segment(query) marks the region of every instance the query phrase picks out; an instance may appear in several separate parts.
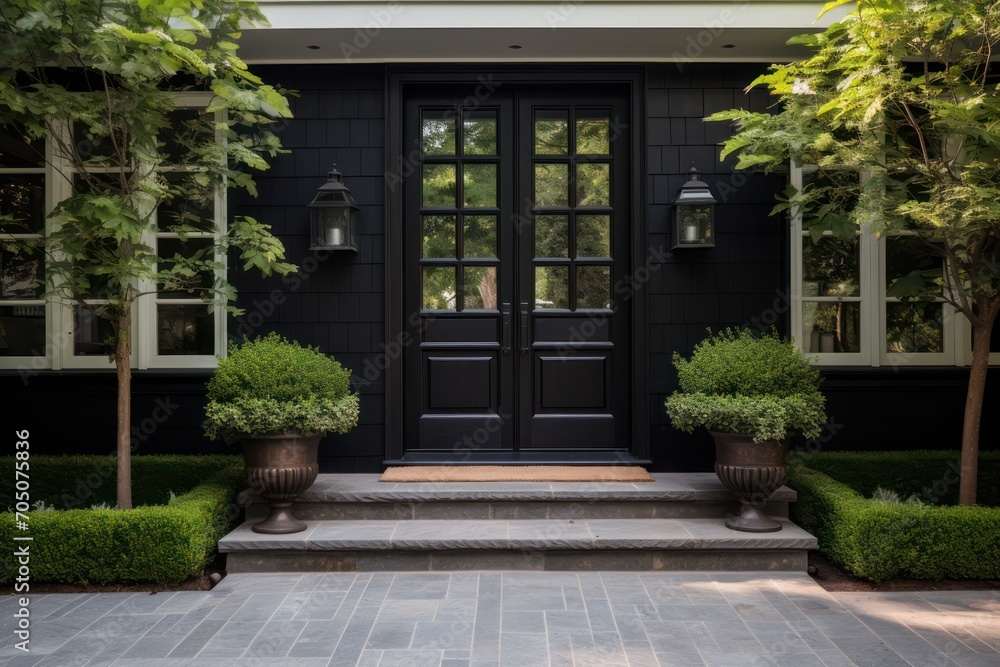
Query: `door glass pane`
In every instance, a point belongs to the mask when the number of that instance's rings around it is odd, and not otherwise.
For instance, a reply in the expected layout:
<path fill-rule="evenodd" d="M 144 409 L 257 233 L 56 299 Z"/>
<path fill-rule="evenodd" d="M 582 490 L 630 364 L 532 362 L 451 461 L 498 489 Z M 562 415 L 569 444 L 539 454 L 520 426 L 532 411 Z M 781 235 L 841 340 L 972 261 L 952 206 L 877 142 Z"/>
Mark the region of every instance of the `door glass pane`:
<path fill-rule="evenodd" d="M 11 221 L 0 221 L 0 230 L 13 234 L 42 234 L 44 229 L 44 174 L 0 174 L 0 216 L 10 216 Z"/>
<path fill-rule="evenodd" d="M 464 271 L 464 309 L 497 309 L 497 267 L 481 267 L 465 266 Z"/>
<path fill-rule="evenodd" d="M 569 183 L 569 164 L 535 164 L 535 205 L 540 207 L 545 206 L 559 206 L 564 207 L 569 205 L 568 187 Z"/>
<path fill-rule="evenodd" d="M 207 305 L 185 304 L 157 304 L 157 352 L 161 355 L 211 355 L 215 353 L 214 345 L 215 329 L 214 317 L 209 312 Z"/>
<path fill-rule="evenodd" d="M 892 353 L 939 353 L 944 351 L 943 338 L 943 305 L 939 303 L 917 302 L 904 303 L 898 302 L 888 302 L 886 306 L 886 351 Z"/>
<path fill-rule="evenodd" d="M 10 250 L 0 247 L 0 299 L 36 299 L 41 298 L 44 291 L 44 263 L 45 257 L 43 249 L 37 246 L 23 246 L 19 244 Z"/>
<path fill-rule="evenodd" d="M 888 236 L 886 240 L 886 280 L 887 288 L 891 288 L 897 281 L 908 276 L 915 271 L 919 271 L 929 290 L 931 286 L 937 286 L 939 294 L 943 288 L 942 257 L 930 254 L 935 250 L 932 246 L 915 236 Z"/>
<path fill-rule="evenodd" d="M 578 215 L 576 219 L 577 227 L 577 257 L 610 257 L 610 235 L 611 223 L 609 215 Z"/>
<path fill-rule="evenodd" d="M 858 239 L 845 240 L 825 236 L 814 242 L 810 237 L 803 237 L 802 259 L 803 265 L 803 281 L 802 292 L 803 296 L 857 296 L 860 292 L 860 267 L 859 254 L 860 244 Z"/>
<path fill-rule="evenodd" d="M 860 302 L 830 303 L 803 302 L 803 319 L 802 348 L 809 353 L 851 353 L 860 352 Z"/>
<path fill-rule="evenodd" d="M 535 309 L 569 309 L 569 266 L 535 266 Z"/>
<path fill-rule="evenodd" d="M 577 197 L 576 201 L 578 206 L 610 206 L 610 165 L 606 163 L 589 164 L 581 163 L 577 166 L 577 176 L 576 180 L 577 190 Z"/>
<path fill-rule="evenodd" d="M 422 216 L 423 258 L 456 258 L 456 236 L 455 232 L 456 216 L 429 216 Z"/>
<path fill-rule="evenodd" d="M 422 206 L 431 207 L 454 208 L 456 204 L 456 166 L 452 164 L 423 164 L 422 169 Z"/>
<path fill-rule="evenodd" d="M 558 257 L 569 258 L 568 243 L 568 217 L 564 215 L 536 215 L 534 227 L 535 231 L 535 257 Z"/>
<path fill-rule="evenodd" d="M 577 113 L 576 128 L 576 154 L 587 154 L 606 155 L 610 153 L 610 123 L 607 112 L 587 112 L 581 111 Z"/>
<path fill-rule="evenodd" d="M 464 215 L 463 245 L 464 257 L 469 258 L 485 258 L 496 257 L 496 239 L 497 217 L 492 215 Z"/>
<path fill-rule="evenodd" d="M 466 112 L 464 122 L 463 149 L 465 155 L 497 155 L 497 116 L 495 111 Z"/>
<path fill-rule="evenodd" d="M 577 309 L 607 309 L 611 307 L 610 266 L 577 266 Z"/>
<path fill-rule="evenodd" d="M 454 111 L 449 110 L 431 111 L 425 109 L 422 113 L 421 126 L 421 149 L 425 155 L 456 155 Z"/>
<path fill-rule="evenodd" d="M 535 112 L 534 141 L 534 154 L 539 155 L 568 155 L 568 140 L 569 130 L 568 110 L 540 110 Z"/>
<path fill-rule="evenodd" d="M 107 356 L 113 353 L 113 329 L 110 321 L 100 317 L 90 308 L 74 306 L 74 356 Z"/>
<path fill-rule="evenodd" d="M 44 304 L 26 304 L 24 305 L 8 305 L 0 306 L 0 356 L 46 356 L 45 309 Z"/>
<path fill-rule="evenodd" d="M 464 204 L 465 208 L 486 207 L 497 207 L 497 164 L 469 164 L 463 165 L 463 190 Z"/>
<path fill-rule="evenodd" d="M 195 261 L 213 261 L 212 249 L 214 244 L 211 238 L 189 238 L 185 241 L 175 238 L 157 238 L 158 255 L 164 260 L 157 265 L 158 271 L 168 271 L 177 265 L 176 257 L 185 258 Z M 214 272 L 210 270 L 203 270 L 192 276 L 178 275 L 169 278 L 170 284 L 166 286 L 162 281 L 158 286 L 159 296 L 165 298 L 201 298 L 204 289 L 211 288 L 214 282 Z"/>
<path fill-rule="evenodd" d="M 422 308 L 426 310 L 455 310 L 457 293 L 455 271 L 455 267 L 442 267 L 424 266 L 422 272 L 422 292 L 423 296 L 422 303 Z"/>

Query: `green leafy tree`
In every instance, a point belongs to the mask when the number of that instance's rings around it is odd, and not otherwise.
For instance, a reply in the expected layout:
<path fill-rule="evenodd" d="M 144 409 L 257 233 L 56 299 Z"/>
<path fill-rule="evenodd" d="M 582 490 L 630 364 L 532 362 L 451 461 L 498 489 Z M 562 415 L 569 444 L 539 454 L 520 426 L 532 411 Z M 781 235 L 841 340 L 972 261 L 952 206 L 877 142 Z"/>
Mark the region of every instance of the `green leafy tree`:
<path fill-rule="evenodd" d="M 709 120 L 736 120 L 738 132 L 726 144 L 722 155 L 737 154 L 739 168 L 776 169 L 792 161 L 818 167 L 815 176 L 801 191 L 790 191 L 777 210 L 800 209 L 806 229 L 818 233 L 827 230 L 848 239 L 863 225 L 880 234 L 904 230 L 918 232 L 925 257 L 937 259 L 893 281 L 887 295 L 918 303 L 943 298 L 969 319 L 973 332 L 973 357 L 967 394 L 962 445 L 960 504 L 975 504 L 979 432 L 992 329 L 1000 311 L 1000 89 L 1000 73 L 994 60 L 1000 40 L 1000 3 L 992 0 L 863 0 L 843 19 L 818 34 L 800 36 L 790 41 L 811 48 L 812 57 L 777 66 L 750 84 L 766 86 L 779 103 L 773 114 L 734 110 L 714 114 Z M 824 13 L 849 1 L 837 0 L 826 5 Z"/>
<path fill-rule="evenodd" d="M 237 41 L 244 26 L 265 21 L 255 3 L 238 0 L 138 0 L 120 3 L 101 0 L 5 0 L 0 6 L 0 124 L 26 142 L 48 139 L 53 159 L 68 165 L 73 174 L 72 195 L 57 205 L 45 244 L 48 291 L 109 322 L 118 382 L 117 421 L 118 507 L 131 508 L 130 451 L 130 387 L 131 321 L 135 301 L 145 295 L 140 285 L 155 285 L 159 291 L 199 295 L 209 308 L 222 307 L 236 296 L 233 287 L 224 280 L 221 259 L 230 248 L 237 249 L 246 267 L 285 274 L 295 267 L 283 262 L 284 248 L 264 224 L 244 217 L 219 225 L 209 213 L 216 189 L 224 186 L 244 188 L 255 194 L 253 179 L 244 169 L 266 169 L 265 155 L 275 155 L 281 144 L 266 126 L 291 114 L 283 93 L 258 79 L 237 56 Z M 194 90 L 214 93 L 204 113 L 176 113 L 176 92 Z M 158 253 L 156 232 L 173 232 L 188 250 Z M 187 243 L 196 231 L 216 233 L 205 243 Z M 18 222 L 7 219 L 6 230 Z"/>

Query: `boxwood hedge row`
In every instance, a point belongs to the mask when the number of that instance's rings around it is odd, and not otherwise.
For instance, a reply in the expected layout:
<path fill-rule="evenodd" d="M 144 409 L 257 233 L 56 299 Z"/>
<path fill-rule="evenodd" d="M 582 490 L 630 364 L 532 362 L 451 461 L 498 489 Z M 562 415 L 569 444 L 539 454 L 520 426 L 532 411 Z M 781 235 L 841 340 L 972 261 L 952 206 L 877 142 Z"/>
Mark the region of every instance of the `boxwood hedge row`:
<path fill-rule="evenodd" d="M 239 512 L 233 499 L 244 481 L 241 457 L 219 456 L 206 457 L 154 456 L 137 458 L 133 461 L 133 484 L 137 507 L 124 511 L 103 508 L 31 511 L 28 531 L 17 530 L 14 512 L 0 513 L 0 539 L 6 544 L 30 544 L 30 581 L 81 584 L 141 583 L 176 583 L 200 574 L 213 555 L 219 539 L 228 531 Z M 114 473 L 104 478 L 104 484 L 98 484 L 98 477 L 115 464 L 112 457 L 35 457 L 30 458 L 32 499 L 49 496 L 57 502 L 64 492 L 77 501 L 80 495 L 74 487 L 80 479 L 94 497 L 86 503 L 105 501 L 110 483 L 113 504 Z M 18 573 L 11 559 L 4 559 L 5 566 L 0 574 L 0 581 L 11 584 Z M 31 543 L 12 541 L 15 535 L 32 535 Z M 13 481 L 13 464 L 5 460 L 2 467 L 12 469 L 6 477 Z M 162 498 L 165 504 L 137 506 Z"/>

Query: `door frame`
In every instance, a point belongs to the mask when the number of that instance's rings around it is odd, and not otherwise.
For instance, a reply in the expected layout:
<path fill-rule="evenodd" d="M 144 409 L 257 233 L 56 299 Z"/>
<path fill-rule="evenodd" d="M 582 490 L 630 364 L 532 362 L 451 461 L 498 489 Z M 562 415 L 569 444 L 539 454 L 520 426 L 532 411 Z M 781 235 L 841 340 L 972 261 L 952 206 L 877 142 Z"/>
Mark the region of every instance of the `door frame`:
<path fill-rule="evenodd" d="M 404 454 L 405 414 L 403 408 L 405 397 L 403 354 L 417 341 L 407 340 L 404 305 L 404 277 L 398 268 L 404 265 L 404 206 L 401 176 L 412 173 L 415 164 L 403 146 L 404 102 L 408 90 L 417 87 L 448 84 L 478 85 L 485 95 L 494 85 L 535 83 L 595 83 L 620 85 L 628 97 L 630 130 L 630 166 L 633 184 L 629 192 L 632 221 L 629 258 L 626 275 L 634 275 L 648 255 L 648 233 L 644 205 L 646 188 L 644 106 L 645 68 L 638 66 L 596 65 L 538 66 L 495 65 L 483 63 L 470 66 L 399 65 L 386 67 L 386 122 L 385 189 L 386 215 L 385 254 L 386 320 L 385 341 L 388 364 L 385 369 L 385 462 L 399 462 Z M 629 412 L 630 454 L 637 459 L 648 460 L 650 444 L 648 364 L 647 289 L 637 289 L 632 297 L 628 367 L 630 371 Z"/>

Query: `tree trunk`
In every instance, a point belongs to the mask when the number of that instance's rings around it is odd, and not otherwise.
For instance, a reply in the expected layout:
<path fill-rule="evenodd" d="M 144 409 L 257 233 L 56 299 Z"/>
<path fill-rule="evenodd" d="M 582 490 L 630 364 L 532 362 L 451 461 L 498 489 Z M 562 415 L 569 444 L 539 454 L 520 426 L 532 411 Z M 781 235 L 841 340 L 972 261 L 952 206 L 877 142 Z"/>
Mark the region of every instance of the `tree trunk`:
<path fill-rule="evenodd" d="M 1000 304 L 1000 300 L 980 304 L 979 314 L 984 324 L 973 326 L 973 355 L 965 407 L 961 452 L 959 505 L 976 505 L 977 495 L 978 456 L 980 425 L 989 359 L 991 334 Z"/>
<path fill-rule="evenodd" d="M 131 342 L 131 311 L 127 308 L 114 324 L 115 340 L 115 359 L 118 383 L 117 408 L 117 508 L 122 509 L 132 509 L 131 482 L 131 375 L 130 364 Z"/>

